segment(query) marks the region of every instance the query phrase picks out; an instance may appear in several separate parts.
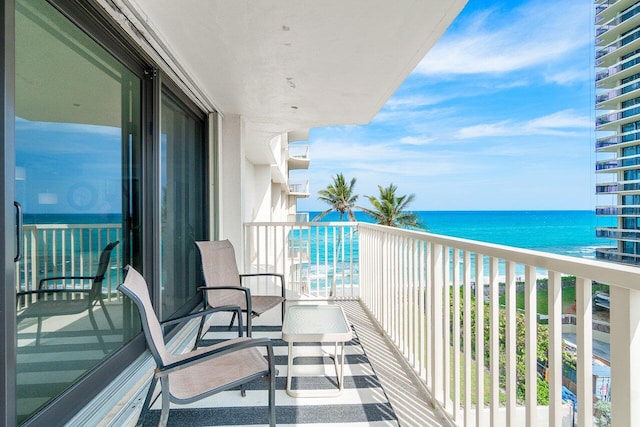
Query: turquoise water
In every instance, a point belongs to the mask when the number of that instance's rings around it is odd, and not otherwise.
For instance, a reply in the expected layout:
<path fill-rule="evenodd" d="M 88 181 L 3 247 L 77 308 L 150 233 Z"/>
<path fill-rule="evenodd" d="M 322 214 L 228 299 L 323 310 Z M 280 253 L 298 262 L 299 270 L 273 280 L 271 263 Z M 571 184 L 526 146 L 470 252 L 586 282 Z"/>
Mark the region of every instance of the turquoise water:
<path fill-rule="evenodd" d="M 511 246 L 579 257 L 595 258 L 595 247 L 605 247 L 614 245 L 612 241 L 595 237 L 595 227 L 615 225 L 615 218 L 597 217 L 594 211 L 581 211 L 417 211 L 420 223 L 431 233 Z M 359 221 L 372 222 L 371 217 L 362 212 L 356 212 L 356 217 Z M 320 221 L 339 221 L 338 214 L 332 212 Z M 318 212 L 309 212 L 309 216 L 312 220 Z"/>

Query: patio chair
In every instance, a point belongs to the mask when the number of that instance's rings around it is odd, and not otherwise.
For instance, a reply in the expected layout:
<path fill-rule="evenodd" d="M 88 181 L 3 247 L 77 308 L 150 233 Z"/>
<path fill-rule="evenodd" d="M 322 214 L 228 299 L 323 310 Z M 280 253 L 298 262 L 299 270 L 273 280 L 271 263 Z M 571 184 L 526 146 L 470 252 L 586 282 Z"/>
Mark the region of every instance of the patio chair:
<path fill-rule="evenodd" d="M 149 408 L 156 384 L 160 379 L 162 402 L 159 426 L 166 426 L 169 414 L 170 402 L 184 404 L 193 402 L 222 391 L 240 387 L 244 396 L 244 384 L 261 377 L 268 377 L 269 387 L 269 425 L 275 427 L 275 365 L 272 344 L 268 338 L 254 339 L 242 336 L 242 322 L 240 316 L 239 327 L 239 337 L 183 354 L 173 356 L 165 346 L 162 325 L 182 322 L 218 311 L 236 310 L 240 313 L 240 307 L 223 307 L 194 313 L 160 323 L 154 313 L 145 279 L 132 266 L 128 266 L 125 280 L 118 288 L 121 292 L 132 300 L 137 306 L 148 347 L 157 365 L 137 424 L 141 426 Z M 260 353 L 257 347 L 266 347 L 267 359 Z"/>
<path fill-rule="evenodd" d="M 26 298 L 30 295 L 35 295 L 35 300 L 30 302 L 28 306 L 17 315 L 17 324 L 27 318 L 37 318 L 36 345 L 39 345 L 42 326 L 42 318 L 47 317 L 78 314 L 86 311 L 99 342 L 104 352 L 108 351 L 94 315 L 94 308 L 96 304 L 100 305 L 111 330 L 116 328 L 106 308 L 103 298 L 102 285 L 110 260 L 112 250 L 118 245 L 119 241 L 109 242 L 101 252 L 96 273 L 92 276 L 63 276 L 49 277 L 41 279 L 37 290 L 17 292 L 18 302 L 21 297 Z M 91 281 L 91 287 L 77 287 L 78 281 Z"/>
<path fill-rule="evenodd" d="M 282 312 L 282 320 L 284 319 L 286 292 L 284 275 L 275 273 L 260 273 L 240 274 L 238 270 L 233 246 L 229 240 L 220 241 L 199 241 L 195 242 L 201 255 L 202 267 L 206 286 L 198 288 L 203 291 L 203 308 L 206 309 L 211 307 L 227 305 L 238 305 L 247 316 L 247 335 L 251 337 L 252 329 L 251 319 L 281 304 Z M 271 276 L 279 279 L 281 288 L 281 295 L 253 295 L 248 287 L 243 287 L 243 279 L 247 277 L 257 277 L 260 276 Z M 198 345 L 205 323 L 203 317 L 194 348 Z M 233 326 L 236 316 L 235 311 L 228 329 Z"/>

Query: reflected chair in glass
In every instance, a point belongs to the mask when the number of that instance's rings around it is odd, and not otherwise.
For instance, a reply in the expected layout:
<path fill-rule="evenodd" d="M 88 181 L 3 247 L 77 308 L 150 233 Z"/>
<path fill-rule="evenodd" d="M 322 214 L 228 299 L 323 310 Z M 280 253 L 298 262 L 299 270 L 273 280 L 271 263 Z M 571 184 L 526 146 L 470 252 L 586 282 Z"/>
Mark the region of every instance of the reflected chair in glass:
<path fill-rule="evenodd" d="M 227 305 L 238 305 L 247 316 L 247 335 L 251 337 L 252 317 L 258 316 L 280 304 L 282 309 L 282 319 L 284 319 L 286 292 L 285 282 L 283 274 L 271 273 L 260 273 L 240 274 L 237 266 L 234 248 L 229 240 L 220 241 L 199 241 L 195 242 L 201 255 L 202 267 L 206 286 L 198 288 L 203 291 L 203 309 Z M 249 288 L 243 286 L 243 278 L 260 276 L 269 276 L 279 279 L 281 290 L 281 295 L 253 295 Z M 203 317 L 195 344 L 197 346 L 203 330 L 205 321 Z M 228 329 L 233 326 L 236 316 L 235 311 Z"/>
<path fill-rule="evenodd" d="M 149 408 L 157 382 L 160 381 L 162 402 L 159 426 L 165 426 L 168 420 L 170 403 L 187 404 L 204 398 L 219 392 L 240 387 L 244 396 L 244 384 L 263 377 L 268 377 L 269 391 L 268 401 L 269 425 L 275 427 L 275 364 L 272 344 L 269 338 L 254 339 L 242 336 L 242 319 L 239 306 L 234 307 L 228 306 L 192 313 L 188 315 L 160 322 L 154 312 L 145 279 L 132 266 L 127 266 L 126 278 L 118 289 L 135 303 L 139 312 L 144 333 L 148 347 L 157 365 L 139 417 L 137 425 L 142 425 Z M 183 354 L 175 355 L 170 353 L 165 345 L 162 326 L 182 322 L 219 311 L 235 311 L 239 314 L 238 331 L 240 337 L 227 340 Z M 260 351 L 259 347 L 266 347 L 266 359 Z"/>
<path fill-rule="evenodd" d="M 37 290 L 17 292 L 18 303 L 22 299 L 26 306 L 23 310 L 18 312 L 17 319 L 18 324 L 26 318 L 37 318 L 36 346 L 40 344 L 40 338 L 42 331 L 42 317 L 49 317 L 79 314 L 86 311 L 99 342 L 104 352 L 108 352 L 107 347 L 94 315 L 94 307 L 99 304 L 112 331 L 116 329 L 105 305 L 102 286 L 110 261 L 112 251 L 120 242 L 115 241 L 109 243 L 102 251 L 99 258 L 96 274 L 92 276 L 82 276 L 78 275 L 49 277 L 41 279 Z M 91 287 L 85 287 L 83 281 L 91 281 Z M 80 281 L 81 287 L 77 286 Z"/>

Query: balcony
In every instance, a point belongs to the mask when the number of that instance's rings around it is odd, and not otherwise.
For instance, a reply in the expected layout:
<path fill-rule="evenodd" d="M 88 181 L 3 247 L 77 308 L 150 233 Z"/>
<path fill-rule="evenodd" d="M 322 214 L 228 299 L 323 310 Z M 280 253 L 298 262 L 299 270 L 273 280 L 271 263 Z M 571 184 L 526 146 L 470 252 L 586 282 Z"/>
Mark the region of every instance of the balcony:
<path fill-rule="evenodd" d="M 632 205 L 621 205 L 617 206 L 596 206 L 596 215 L 603 216 L 640 216 L 640 206 Z"/>
<path fill-rule="evenodd" d="M 612 239 L 617 240 L 636 241 L 640 241 L 640 230 L 622 229 L 617 228 L 613 227 L 597 227 L 596 230 L 596 237 Z"/>
<path fill-rule="evenodd" d="M 608 45 L 598 49 L 596 49 L 595 56 L 596 61 L 595 63 L 597 67 L 607 67 L 611 66 L 615 63 L 622 57 L 631 53 L 637 50 L 639 44 L 638 40 L 640 37 L 640 31 L 633 31 L 633 32 L 625 34 L 614 40 Z"/>
<path fill-rule="evenodd" d="M 612 426 L 633 425 L 639 396 L 635 386 L 640 380 L 640 370 L 635 362 L 640 356 L 634 337 L 640 326 L 640 320 L 634 314 L 640 310 L 640 268 L 570 257 L 364 223 L 345 222 L 309 223 L 245 223 L 245 270 L 257 271 L 274 270 L 286 273 L 289 302 L 308 301 L 337 303 L 344 306 L 368 357 L 402 425 L 568 425 L 573 418 L 581 425 L 593 425 L 594 402 L 603 397 L 596 385 L 592 339 L 599 333 L 592 327 L 593 284 L 609 284 L 611 308 L 610 331 L 610 354 Z M 146 392 L 144 378 L 151 374 L 148 357 L 137 369 L 135 386 L 116 381 L 113 392 L 120 400 L 111 400 L 96 417 L 129 426 L 141 404 L 135 397 Z M 572 325 L 566 325 L 561 305 L 562 277 L 575 277 L 576 302 Z M 572 381 L 578 405 L 564 402 L 563 350 L 573 352 L 577 366 Z M 26 240 L 61 245 L 67 232 L 51 233 L 60 226 L 39 225 Z M 259 406 L 254 397 L 241 398 L 238 393 L 231 393 L 222 400 L 205 401 L 204 406 Z M 536 311 L 541 283 L 548 289 L 546 326 Z M 20 274 L 28 274 L 35 261 L 29 257 L 19 265 Z M 194 331 L 190 326 L 173 340 L 188 342 Z M 548 345 L 546 360 L 536 353 L 539 339 Z M 284 393 L 277 397 L 287 405 L 308 405 L 300 399 L 288 400 Z M 535 397 L 542 382 L 549 389 L 548 400 Z M 118 225 L 85 225 L 86 230 L 107 228 L 117 233 Z M 313 404 L 334 408 L 340 401 L 323 399 Z M 564 340 L 569 327 L 576 338 L 575 345 Z M 524 311 L 517 309 L 516 296 L 524 296 Z M 341 424 L 340 414 L 324 421 L 328 424 Z M 38 269 L 49 268 L 46 260 L 39 260 Z M 88 420 L 80 413 L 74 422 L 78 424 Z M 25 254 L 39 254 L 36 246 Z M 479 318 L 485 319 L 477 328 Z"/>
<path fill-rule="evenodd" d="M 593 302 L 592 283 L 606 283 L 611 286 L 612 306 L 628 306 L 627 293 L 637 296 L 636 282 L 640 275 L 640 269 L 578 258 L 573 258 L 361 223 L 309 223 L 304 229 L 296 229 L 294 224 L 246 224 L 247 249 L 263 241 L 266 249 L 275 236 L 287 235 L 290 239 L 308 241 L 309 263 L 305 268 L 273 254 L 261 257 L 264 263 L 250 262 L 254 269 L 260 270 L 275 266 L 268 259 L 279 259 L 276 268 L 298 275 L 299 291 L 306 298 L 358 299 L 377 321 L 430 393 L 438 414 L 454 424 L 471 424 L 484 420 L 491 425 L 543 425 L 561 425 L 562 419 L 571 416 L 571 408 L 562 403 L 562 350 L 568 348 L 563 338 L 563 318 L 558 297 L 562 293 L 561 276 L 577 275 L 577 311 L 577 419 L 579 425 L 591 425 L 594 399 L 598 397 L 598 391 L 593 389 L 592 312 Z M 537 322 L 535 289 L 541 276 L 548 280 L 549 297 L 548 332 L 548 363 L 543 371 L 550 392 L 549 403 L 536 402 L 535 391 L 540 378 L 535 350 Z M 611 362 L 612 383 L 632 387 L 627 376 L 632 375 L 628 354 L 633 345 L 627 336 L 625 343 L 611 347 L 611 360 L 626 360 L 624 368 Z M 627 414 L 625 392 L 613 389 L 613 402 L 614 426 Z M 516 316 L 515 295 L 519 288 L 526 296 L 523 330 L 515 330 Z M 516 386 L 516 354 L 523 354 L 526 366 L 524 385 Z M 611 318 L 611 342 L 615 342 L 616 328 L 625 329 L 627 319 Z M 484 332 L 471 323 L 472 316 L 485 317 Z M 525 350 L 515 348 L 516 335 L 526 335 Z M 505 339 L 499 338 L 499 322 L 506 322 Z M 526 389 L 523 399 L 516 392 L 517 386 Z M 484 361 L 476 359 L 473 354 L 486 354 Z M 506 305 L 501 308 L 496 302 L 505 297 Z"/>
<path fill-rule="evenodd" d="M 614 136 L 609 136 L 597 139 L 595 147 L 597 151 L 602 152 L 616 152 L 620 148 L 628 146 L 635 145 L 640 138 L 640 132 L 630 132 Z"/>
<path fill-rule="evenodd" d="M 630 192 L 631 193 L 635 193 L 640 191 L 640 180 L 632 180 L 630 181 L 623 181 L 612 183 L 600 183 L 596 185 L 596 194 L 617 194 Z"/>
<path fill-rule="evenodd" d="M 620 251 L 617 248 L 614 247 L 610 248 L 600 248 L 596 249 L 596 259 L 601 260 L 612 262 L 622 263 L 627 264 L 640 264 L 640 255 L 630 254 L 624 253 Z"/>
<path fill-rule="evenodd" d="M 308 145 L 303 146 L 290 144 L 289 149 L 288 164 L 289 170 L 308 169 L 310 164 L 309 149 Z"/>
<path fill-rule="evenodd" d="M 619 170 L 633 168 L 637 167 L 640 163 L 640 156 L 636 155 L 621 158 L 601 160 L 596 162 L 596 166 L 595 168 L 596 172 L 605 171 L 609 173 Z"/>
<path fill-rule="evenodd" d="M 305 198 L 310 197 L 309 186 L 309 182 L 308 180 L 303 183 L 288 183 L 289 195 L 296 197 Z"/>

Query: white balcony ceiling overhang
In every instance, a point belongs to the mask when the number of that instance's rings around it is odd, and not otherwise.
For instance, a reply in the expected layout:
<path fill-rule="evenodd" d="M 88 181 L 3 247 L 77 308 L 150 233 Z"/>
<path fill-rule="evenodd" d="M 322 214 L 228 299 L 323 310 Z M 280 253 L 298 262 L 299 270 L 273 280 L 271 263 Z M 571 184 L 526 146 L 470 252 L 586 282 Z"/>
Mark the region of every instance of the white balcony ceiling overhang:
<path fill-rule="evenodd" d="M 278 133 L 329 125 L 368 123 L 440 37 L 466 4 L 466 0 L 400 0 L 391 2 L 378 0 L 263 0 L 259 1 L 239 0 L 136 0 L 135 5 L 170 49 L 175 57 L 212 104 L 223 114 L 239 114 L 259 133 Z"/>
<path fill-rule="evenodd" d="M 322 126 L 368 123 L 440 37 L 465 5 L 466 0 L 398 0 L 393 2 L 378 0 L 333 0 L 323 1 L 301 0 L 96 0 L 130 33 L 148 41 L 150 48 L 163 50 L 158 57 L 173 59 L 172 67 L 179 67 L 178 77 L 188 81 L 183 87 L 197 88 L 196 98 L 225 115 L 237 114 L 243 117 L 248 158 L 257 163 L 269 163 L 268 140 L 272 135 Z M 74 50 L 60 26 L 53 23 L 47 27 L 54 37 L 37 37 L 43 30 L 24 17 L 22 12 L 17 16 L 27 35 L 20 39 L 21 67 L 17 72 L 17 89 L 22 95 L 21 105 L 15 106 L 18 115 L 29 120 L 120 126 L 120 111 L 104 112 L 97 117 L 87 105 L 119 105 L 119 80 L 94 71 L 97 54 L 85 49 L 78 54 L 63 55 Z M 47 79 L 41 79 L 41 58 L 48 57 L 46 52 L 59 52 L 57 57 L 47 59 L 50 66 L 59 68 L 58 75 L 84 75 L 87 80 L 82 84 L 50 85 Z M 110 69 L 117 70 L 117 65 L 105 64 Z"/>

